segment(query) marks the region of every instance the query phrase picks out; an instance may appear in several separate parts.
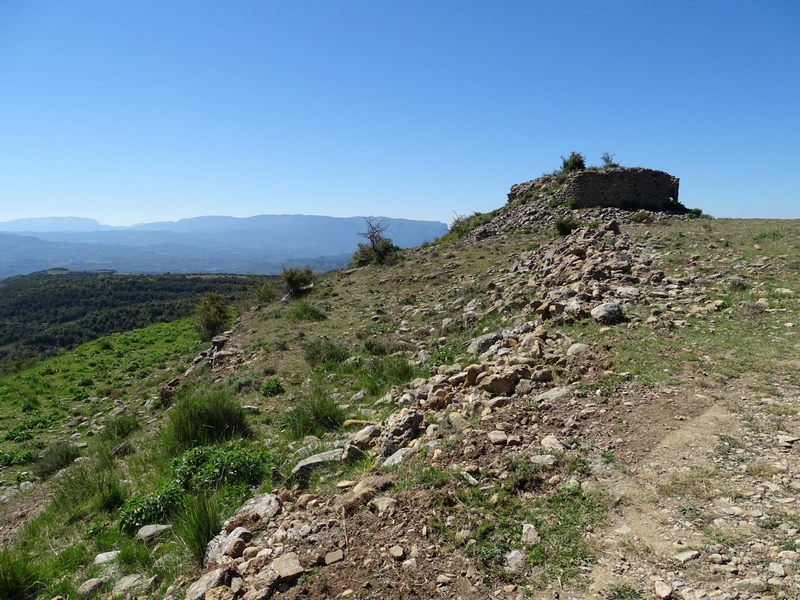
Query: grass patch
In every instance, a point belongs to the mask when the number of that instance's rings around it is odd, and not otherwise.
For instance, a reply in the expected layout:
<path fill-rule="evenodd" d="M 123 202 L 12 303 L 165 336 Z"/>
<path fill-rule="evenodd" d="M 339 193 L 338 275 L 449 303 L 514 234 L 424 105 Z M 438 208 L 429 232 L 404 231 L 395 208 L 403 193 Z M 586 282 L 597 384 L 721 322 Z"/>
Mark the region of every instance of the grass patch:
<path fill-rule="evenodd" d="M 299 402 L 295 407 L 284 412 L 280 418 L 279 424 L 288 437 L 295 440 L 300 440 L 309 435 L 322 436 L 327 432 L 338 429 L 347 417 L 346 412 L 338 406 L 337 402 L 323 392 L 318 392 L 313 395 Z"/>
<path fill-rule="evenodd" d="M 41 478 L 45 478 L 62 469 L 72 464 L 80 455 L 79 449 L 65 442 L 59 442 L 48 447 L 41 458 L 37 462 L 34 469 L 35 474 Z"/>
<path fill-rule="evenodd" d="M 292 320 L 309 321 L 322 321 L 328 319 L 325 310 L 315 305 L 304 300 L 298 300 L 292 305 L 287 314 Z"/>
<path fill-rule="evenodd" d="M 175 520 L 175 529 L 178 537 L 187 549 L 192 559 L 198 566 L 202 566 L 206 546 L 222 527 L 222 519 L 218 502 L 213 495 L 206 493 L 202 493 L 187 498 L 182 510 Z"/>
<path fill-rule="evenodd" d="M 36 597 L 41 584 L 38 570 L 28 557 L 12 548 L 0 550 L 0 590 L 3 600 L 28 600 Z"/>
<path fill-rule="evenodd" d="M 319 338 L 305 343 L 303 350 L 305 359 L 310 365 L 315 366 L 325 363 L 337 364 L 345 362 L 351 355 L 350 350 L 325 338 Z"/>
<path fill-rule="evenodd" d="M 162 434 L 163 443 L 168 452 L 173 456 L 187 449 L 198 446 L 208 445 L 238 437 L 249 437 L 252 432 L 247 420 L 245 412 L 228 391 L 212 391 L 204 394 L 184 393 L 168 413 L 168 423 Z"/>

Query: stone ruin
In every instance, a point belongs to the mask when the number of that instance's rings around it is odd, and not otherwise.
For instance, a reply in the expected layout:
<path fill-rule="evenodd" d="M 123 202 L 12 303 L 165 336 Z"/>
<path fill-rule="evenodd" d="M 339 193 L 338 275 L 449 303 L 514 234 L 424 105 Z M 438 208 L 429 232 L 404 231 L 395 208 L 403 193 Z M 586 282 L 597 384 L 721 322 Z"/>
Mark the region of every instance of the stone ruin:
<path fill-rule="evenodd" d="M 569 203 L 571 208 L 584 208 L 601 207 L 616 208 L 632 211 L 643 210 L 684 214 L 689 211 L 678 201 L 679 179 L 663 171 L 641 168 L 621 168 L 590 169 L 568 173 L 562 183 L 559 183 L 556 175 L 545 175 L 535 180 L 513 185 L 508 195 L 508 203 L 518 199 L 536 197 L 542 192 L 563 203 Z"/>

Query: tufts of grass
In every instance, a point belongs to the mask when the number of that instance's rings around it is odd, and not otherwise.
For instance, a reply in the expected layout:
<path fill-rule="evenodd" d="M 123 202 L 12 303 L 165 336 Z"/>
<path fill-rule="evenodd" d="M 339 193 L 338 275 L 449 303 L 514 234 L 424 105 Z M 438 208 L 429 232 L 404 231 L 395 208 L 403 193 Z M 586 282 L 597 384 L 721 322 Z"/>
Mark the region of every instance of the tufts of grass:
<path fill-rule="evenodd" d="M 34 469 L 36 475 L 42 479 L 72 464 L 80 455 L 79 449 L 64 442 L 59 442 L 47 448 L 43 455 L 37 462 Z"/>
<path fill-rule="evenodd" d="M 203 559 L 206 547 L 209 542 L 220 530 L 222 526 L 222 519 L 219 505 L 215 497 L 208 493 L 201 493 L 187 499 L 181 511 L 175 519 L 175 528 L 178 537 L 186 547 L 190 555 L 198 566 L 202 566 Z"/>
<path fill-rule="evenodd" d="M 280 418 L 280 425 L 291 439 L 299 440 L 309 435 L 320 436 L 329 431 L 338 429 L 346 418 L 346 412 L 339 407 L 336 401 L 321 392 L 317 392 L 312 396 L 301 401 L 292 409 L 286 411 Z"/>
<path fill-rule="evenodd" d="M 28 556 L 12 548 L 0 549 L 0 594 L 3 600 L 26 600 L 35 598 L 41 585 L 39 572 Z"/>
<path fill-rule="evenodd" d="M 142 427 L 139 419 L 133 415 L 120 415 L 109 420 L 106 424 L 100 435 L 100 439 L 107 442 L 115 442 L 123 440 Z"/>
<path fill-rule="evenodd" d="M 320 338 L 313 340 L 309 340 L 304 346 L 304 357 L 307 362 L 313 366 L 316 366 L 325 363 L 342 363 L 351 356 L 349 349 L 324 338 Z"/>
<path fill-rule="evenodd" d="M 606 595 L 607 600 L 644 600 L 644 596 L 640 590 L 631 587 L 627 585 L 618 585 L 610 589 Z"/>
<path fill-rule="evenodd" d="M 304 300 L 299 300 L 293 304 L 287 313 L 290 318 L 295 320 L 310 321 L 322 321 L 328 318 L 324 309 L 321 308 Z"/>
<path fill-rule="evenodd" d="M 174 456 L 192 447 L 207 445 L 240 437 L 245 438 L 252 434 L 245 412 L 228 391 L 214 391 L 203 394 L 184 393 L 168 414 L 168 423 L 162 434 L 163 442 L 168 453 Z"/>

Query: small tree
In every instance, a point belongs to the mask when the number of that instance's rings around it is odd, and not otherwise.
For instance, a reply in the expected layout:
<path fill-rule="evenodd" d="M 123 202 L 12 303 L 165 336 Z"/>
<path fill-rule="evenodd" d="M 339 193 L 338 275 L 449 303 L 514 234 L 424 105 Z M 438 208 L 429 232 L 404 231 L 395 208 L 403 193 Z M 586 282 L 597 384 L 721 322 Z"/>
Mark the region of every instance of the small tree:
<path fill-rule="evenodd" d="M 204 340 L 209 340 L 215 336 L 225 331 L 230 323 L 232 316 L 222 296 L 216 293 L 208 293 L 203 296 L 200 302 L 195 309 L 194 324 L 196 329 Z"/>
<path fill-rule="evenodd" d="M 395 264 L 400 257 L 401 249 L 393 244 L 392 240 L 384 235 L 389 228 L 385 220 L 372 217 L 365 217 L 367 230 L 358 234 L 365 238 L 368 243 L 359 243 L 358 248 L 352 259 L 352 263 L 356 266 L 365 266 L 371 264 Z"/>
<path fill-rule="evenodd" d="M 585 161 L 585 157 L 579 153 L 574 151 L 566 158 L 561 155 L 562 165 L 561 170 L 563 173 L 567 173 L 584 170 L 586 168 Z"/>

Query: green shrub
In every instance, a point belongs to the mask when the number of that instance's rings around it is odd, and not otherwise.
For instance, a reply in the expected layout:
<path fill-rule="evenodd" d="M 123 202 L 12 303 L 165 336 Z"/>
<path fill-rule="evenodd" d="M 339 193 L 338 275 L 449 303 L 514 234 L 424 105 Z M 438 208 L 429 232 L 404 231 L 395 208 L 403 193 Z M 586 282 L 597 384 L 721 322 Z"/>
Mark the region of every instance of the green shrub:
<path fill-rule="evenodd" d="M 16 549 L 10 548 L 0 549 L 0 597 L 4 600 L 28 600 L 36 597 L 41 584 L 38 571 L 30 556 L 28 556 Z"/>
<path fill-rule="evenodd" d="M 37 457 L 37 453 L 31 449 L 26 448 L 24 449 L 16 450 L 9 452 L 0 451 L 0 467 L 5 467 L 10 466 L 27 464 L 35 461 Z"/>
<path fill-rule="evenodd" d="M 582 227 L 584 225 L 579 221 L 568 218 L 560 218 L 556 220 L 554 225 L 557 233 L 561 236 L 565 236 L 569 235 L 573 231 Z"/>
<path fill-rule="evenodd" d="M 572 197 L 566 200 L 565 204 L 566 208 L 573 210 L 577 209 L 578 207 L 578 202 L 576 198 Z"/>
<path fill-rule="evenodd" d="M 163 523 L 181 507 L 185 496 L 184 491 L 177 483 L 172 482 L 149 495 L 133 497 L 122 506 L 119 513 L 119 524 L 120 530 L 129 535 L 133 535 L 141 527 L 148 524 Z"/>
<path fill-rule="evenodd" d="M 402 257 L 402 249 L 397 246 L 388 238 L 384 238 L 377 243 L 374 247 L 369 244 L 359 243 L 356 251 L 351 260 L 352 265 L 358 267 L 366 266 L 371 264 L 380 265 L 393 265 L 398 263 Z"/>
<path fill-rule="evenodd" d="M 232 319 L 232 315 L 226 305 L 222 296 L 216 293 L 209 293 L 202 296 L 200 303 L 195 307 L 194 324 L 202 339 L 209 340 L 227 329 Z"/>
<path fill-rule="evenodd" d="M 263 396 L 268 397 L 273 397 L 282 394 L 285 390 L 281 382 L 278 378 L 270 378 L 262 383 L 260 388 L 260 392 Z"/>
<path fill-rule="evenodd" d="M 207 445 L 239 437 L 250 437 L 251 431 L 245 413 L 240 405 L 234 401 L 229 391 L 219 390 L 200 395 L 186 393 L 178 400 L 168 414 L 168 423 L 163 433 L 166 449 L 173 455 L 193 447 Z"/>
<path fill-rule="evenodd" d="M 563 173 L 568 173 L 585 170 L 586 166 L 585 161 L 585 157 L 579 153 L 574 151 L 567 157 L 561 157 L 562 162 L 561 171 Z"/>
<path fill-rule="evenodd" d="M 270 279 L 265 280 L 253 290 L 253 296 L 256 302 L 264 304 L 267 304 L 274 301 L 278 297 L 278 292 L 275 286 Z"/>
<path fill-rule="evenodd" d="M 333 399 L 323 393 L 319 393 L 298 403 L 296 407 L 283 413 L 280 420 L 280 425 L 287 433 L 291 439 L 299 440 L 309 435 L 322 436 L 325 432 L 338 429 L 346 418 L 346 414 Z"/>
<path fill-rule="evenodd" d="M 319 365 L 325 363 L 342 363 L 351 356 L 350 350 L 343 346 L 338 345 L 325 338 L 319 338 L 314 340 L 310 340 L 304 344 L 304 357 L 307 362 L 313 366 Z"/>
<path fill-rule="evenodd" d="M 72 446 L 65 442 L 58 442 L 48 448 L 37 462 L 34 469 L 36 475 L 42 479 L 73 463 L 75 459 L 80 456 L 80 452 L 78 448 Z"/>
<path fill-rule="evenodd" d="M 629 217 L 632 222 L 639 223 L 650 222 L 650 217 L 648 212 L 644 210 L 640 210 L 634 213 Z"/>
<path fill-rule="evenodd" d="M 220 508 L 215 497 L 208 493 L 200 493 L 187 499 L 181 511 L 175 519 L 175 528 L 178 537 L 183 543 L 198 566 L 202 566 L 203 559 L 207 545 L 220 530 L 222 526 L 222 520 Z"/>
<path fill-rule="evenodd" d="M 327 319 L 327 315 L 323 309 L 315 305 L 303 300 L 297 300 L 292 306 L 288 312 L 289 317 L 296 320 L 311 321 L 321 321 Z"/>
<path fill-rule="evenodd" d="M 290 296 L 296 298 L 303 296 L 309 292 L 315 279 L 311 266 L 307 266 L 302 269 L 298 268 L 284 268 L 282 272 L 282 278 L 285 285 Z"/>
<path fill-rule="evenodd" d="M 258 485 L 270 468 L 279 466 L 280 461 L 279 456 L 264 448 L 256 447 L 244 440 L 238 440 L 223 446 L 202 446 L 188 451 L 172 462 L 173 482 L 182 489 L 190 491 L 219 489 L 222 485 L 234 486 L 239 484 Z"/>

